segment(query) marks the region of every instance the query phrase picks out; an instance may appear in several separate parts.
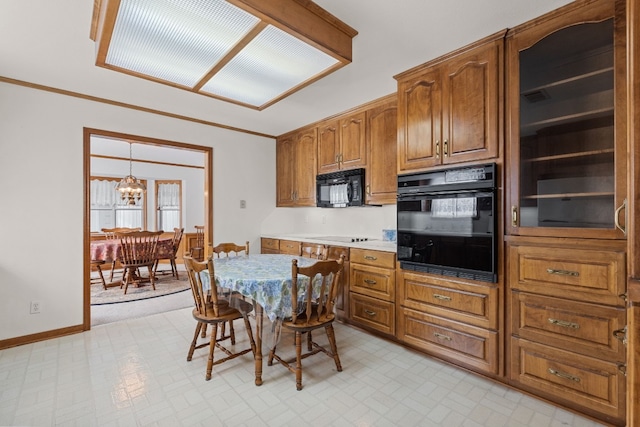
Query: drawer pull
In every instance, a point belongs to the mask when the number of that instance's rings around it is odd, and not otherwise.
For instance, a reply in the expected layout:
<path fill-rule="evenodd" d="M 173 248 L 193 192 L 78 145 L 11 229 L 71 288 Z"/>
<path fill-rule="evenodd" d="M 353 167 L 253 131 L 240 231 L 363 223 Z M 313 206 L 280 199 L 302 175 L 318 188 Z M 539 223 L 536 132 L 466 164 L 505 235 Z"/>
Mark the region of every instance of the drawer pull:
<path fill-rule="evenodd" d="M 570 380 L 576 382 L 581 382 L 580 378 L 579 378 L 568 373 L 563 372 L 555 370 L 556 369 L 549 368 L 548 371 L 551 374 L 561 378 Z"/>
<path fill-rule="evenodd" d="M 434 335 L 436 338 L 443 339 L 451 342 L 452 338 L 443 334 L 442 334 L 435 332 Z"/>
<path fill-rule="evenodd" d="M 434 298 L 444 301 L 451 301 L 452 298 L 451 297 L 439 294 L 433 294 Z"/>
<path fill-rule="evenodd" d="M 548 318 L 549 323 L 559 326 L 568 328 L 579 329 L 580 327 L 578 323 L 571 322 L 559 320 L 558 319 Z"/>
<path fill-rule="evenodd" d="M 377 260 L 377 257 L 368 255 L 366 255 L 365 254 L 364 259 L 369 260 L 373 260 L 373 261 Z"/>
<path fill-rule="evenodd" d="M 368 315 L 374 317 L 372 316 L 376 316 L 376 312 L 368 310 L 364 310 L 364 313 Z"/>
<path fill-rule="evenodd" d="M 572 276 L 577 277 L 579 276 L 579 272 L 566 270 L 550 269 L 550 268 L 546 270 L 549 274 L 564 275 Z"/>
<path fill-rule="evenodd" d="M 377 283 L 376 280 L 368 279 L 364 279 L 364 281 L 366 284 L 373 285 Z"/>

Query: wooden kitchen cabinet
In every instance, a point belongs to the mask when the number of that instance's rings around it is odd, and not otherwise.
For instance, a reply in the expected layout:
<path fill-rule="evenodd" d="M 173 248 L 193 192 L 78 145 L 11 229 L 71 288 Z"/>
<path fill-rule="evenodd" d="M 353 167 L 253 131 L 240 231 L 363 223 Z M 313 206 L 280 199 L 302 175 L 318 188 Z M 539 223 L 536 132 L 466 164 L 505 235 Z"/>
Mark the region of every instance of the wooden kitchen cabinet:
<path fill-rule="evenodd" d="M 280 254 L 280 243 L 279 239 L 267 238 L 262 237 L 261 240 L 261 254 Z"/>
<path fill-rule="evenodd" d="M 625 69 L 626 65 L 624 1 L 599 0 L 588 2 L 575 2 L 556 13 L 509 31 L 506 42 L 508 63 L 507 87 L 509 142 L 508 175 L 510 183 L 508 233 L 520 235 L 624 239 L 627 166 Z"/>
<path fill-rule="evenodd" d="M 397 200 L 397 176 L 396 172 L 397 164 L 397 99 L 395 95 L 385 100 L 383 104 L 369 109 L 366 113 L 366 135 L 368 163 L 365 175 L 366 204 L 378 205 L 395 204 Z"/>
<path fill-rule="evenodd" d="M 475 162 L 498 157 L 503 133 L 502 111 L 504 55 L 504 30 L 478 42 L 395 76 L 398 83 L 398 174 L 424 170 L 434 166 L 471 161 Z"/>
<path fill-rule="evenodd" d="M 397 325 L 397 338 L 404 343 L 433 355 L 481 373 L 493 376 L 501 375 L 502 371 L 500 356 L 502 347 L 500 326 L 501 324 L 500 293 L 498 285 L 411 272 L 407 270 L 398 270 L 397 279 L 398 292 L 397 307 L 398 314 Z"/>
<path fill-rule="evenodd" d="M 318 164 L 317 169 L 319 174 L 329 173 L 335 171 L 365 167 L 367 163 L 365 134 L 365 112 L 361 111 L 347 116 L 321 123 L 318 127 Z"/>
<path fill-rule="evenodd" d="M 625 383 L 626 349 L 622 341 L 627 320 L 625 308 L 626 268 L 626 245 L 624 241 L 529 237 L 508 237 L 508 259 L 510 356 L 508 376 L 512 384 L 545 398 L 555 401 L 615 425 L 625 425 Z"/>
<path fill-rule="evenodd" d="M 315 193 L 317 138 L 317 127 L 305 129 L 279 137 L 276 143 L 276 167 L 277 207 L 301 206 L 316 206 Z"/>
<path fill-rule="evenodd" d="M 349 322 L 392 336 L 395 334 L 395 253 L 361 249 L 351 248 L 350 253 L 350 282 L 349 305 Z"/>

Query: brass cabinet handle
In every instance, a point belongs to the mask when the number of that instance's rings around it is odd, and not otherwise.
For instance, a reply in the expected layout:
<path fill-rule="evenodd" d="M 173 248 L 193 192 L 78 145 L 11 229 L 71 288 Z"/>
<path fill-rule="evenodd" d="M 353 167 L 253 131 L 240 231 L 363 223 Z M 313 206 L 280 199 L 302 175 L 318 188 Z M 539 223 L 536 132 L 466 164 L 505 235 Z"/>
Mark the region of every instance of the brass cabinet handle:
<path fill-rule="evenodd" d="M 364 279 L 364 281 L 366 284 L 373 285 L 377 283 L 375 280 L 369 279 Z"/>
<path fill-rule="evenodd" d="M 615 330 L 612 333 L 613 337 L 614 337 L 619 340 L 625 345 L 627 344 L 627 327 L 626 325 L 623 329 Z"/>
<path fill-rule="evenodd" d="M 617 228 L 623 232 L 624 236 L 628 235 L 627 234 L 626 232 L 626 228 L 621 226 L 619 220 L 620 212 L 624 209 L 626 213 L 626 209 L 627 199 L 625 198 L 621 206 L 617 208 L 615 212 L 614 221 L 616 228 Z"/>
<path fill-rule="evenodd" d="M 375 260 L 373 261 L 377 260 L 377 257 L 373 256 L 366 255 L 365 254 L 364 259 L 371 260 Z"/>
<path fill-rule="evenodd" d="M 440 157 L 440 143 L 438 139 L 436 142 L 435 149 L 436 147 L 436 158 L 439 159 Z"/>
<path fill-rule="evenodd" d="M 444 157 L 447 157 L 448 155 L 448 141 L 446 138 L 443 143 L 444 155 Z"/>
<path fill-rule="evenodd" d="M 442 334 L 435 332 L 434 335 L 436 338 L 443 339 L 447 341 L 451 341 L 452 339 L 452 338 L 443 334 Z"/>
<path fill-rule="evenodd" d="M 336 154 L 335 157 L 335 163 L 338 164 L 339 162 L 339 154 Z"/>
<path fill-rule="evenodd" d="M 368 310 L 364 310 L 364 313 L 370 316 L 376 316 L 376 312 Z"/>
<path fill-rule="evenodd" d="M 370 195 L 371 193 L 370 186 L 368 183 L 366 186 L 366 194 Z"/>
<path fill-rule="evenodd" d="M 563 327 L 575 329 L 579 329 L 580 327 L 578 323 L 571 322 L 550 318 L 548 318 L 548 322 L 554 325 L 555 325 Z"/>
<path fill-rule="evenodd" d="M 518 211 L 517 206 L 513 205 L 511 208 L 511 218 L 512 226 L 515 227 L 519 224 L 517 224 L 518 216 Z"/>
<path fill-rule="evenodd" d="M 566 270 L 554 269 L 548 268 L 547 271 L 549 274 L 564 275 L 572 276 L 577 277 L 579 276 L 579 272 Z"/>
<path fill-rule="evenodd" d="M 451 301 L 452 298 L 451 297 L 439 294 L 433 294 L 434 298 L 444 301 Z"/>
<path fill-rule="evenodd" d="M 574 376 L 568 373 L 560 371 L 550 368 L 548 368 L 548 372 L 558 377 L 576 382 L 580 382 L 581 381 L 579 377 Z"/>

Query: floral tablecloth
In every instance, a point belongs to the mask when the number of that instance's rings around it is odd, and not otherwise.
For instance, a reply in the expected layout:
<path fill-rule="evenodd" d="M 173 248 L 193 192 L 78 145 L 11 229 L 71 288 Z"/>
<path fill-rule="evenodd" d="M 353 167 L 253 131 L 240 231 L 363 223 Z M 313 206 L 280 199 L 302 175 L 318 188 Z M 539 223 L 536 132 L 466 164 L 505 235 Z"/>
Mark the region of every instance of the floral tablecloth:
<path fill-rule="evenodd" d="M 108 239 L 106 240 L 98 240 L 90 242 L 90 255 L 92 260 L 103 260 L 109 262 L 118 259 L 121 250 L 120 239 Z M 172 237 L 167 239 L 159 239 L 157 247 L 157 258 L 159 259 L 170 258 L 173 253 L 173 241 Z"/>
<path fill-rule="evenodd" d="M 214 271 L 217 286 L 230 289 L 252 299 L 260 304 L 269 320 L 274 321 L 279 318 L 291 317 L 292 306 L 291 302 L 292 264 L 293 259 L 298 259 L 298 266 L 303 267 L 311 265 L 317 261 L 316 259 L 278 254 L 257 254 L 253 255 L 214 259 Z M 308 281 L 307 277 L 299 276 L 297 287 L 301 290 Z M 208 281 L 208 273 L 205 269 L 206 274 L 202 282 Z"/>

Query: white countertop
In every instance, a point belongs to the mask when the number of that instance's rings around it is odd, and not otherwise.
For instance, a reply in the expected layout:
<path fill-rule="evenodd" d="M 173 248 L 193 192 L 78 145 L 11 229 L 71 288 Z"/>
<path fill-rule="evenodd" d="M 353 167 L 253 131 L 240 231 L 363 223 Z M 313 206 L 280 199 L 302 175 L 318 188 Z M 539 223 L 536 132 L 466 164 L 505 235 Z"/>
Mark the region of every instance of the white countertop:
<path fill-rule="evenodd" d="M 396 242 L 392 242 L 375 239 L 371 240 L 356 242 L 348 242 L 328 240 L 321 235 L 297 234 L 264 234 L 260 237 L 284 240 L 290 240 L 335 246 L 355 248 L 376 250 L 395 253 L 397 249 Z"/>

